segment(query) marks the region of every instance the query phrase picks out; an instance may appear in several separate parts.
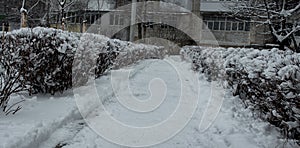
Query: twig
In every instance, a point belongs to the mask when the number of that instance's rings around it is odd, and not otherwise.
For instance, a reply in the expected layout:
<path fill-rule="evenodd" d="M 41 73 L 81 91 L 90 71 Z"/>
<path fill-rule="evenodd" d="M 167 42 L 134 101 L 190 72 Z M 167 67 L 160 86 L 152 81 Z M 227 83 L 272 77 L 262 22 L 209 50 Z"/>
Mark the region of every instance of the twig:
<path fill-rule="evenodd" d="M 17 109 L 13 110 L 11 110 L 13 107 L 20 103 L 25 101 L 26 100 L 23 100 L 19 101 L 10 106 L 6 111 L 4 111 L 6 114 L 7 116 L 10 112 L 15 111 L 13 114 L 17 112 L 17 111 L 21 109 L 20 105 L 19 107 L 18 105 Z"/>

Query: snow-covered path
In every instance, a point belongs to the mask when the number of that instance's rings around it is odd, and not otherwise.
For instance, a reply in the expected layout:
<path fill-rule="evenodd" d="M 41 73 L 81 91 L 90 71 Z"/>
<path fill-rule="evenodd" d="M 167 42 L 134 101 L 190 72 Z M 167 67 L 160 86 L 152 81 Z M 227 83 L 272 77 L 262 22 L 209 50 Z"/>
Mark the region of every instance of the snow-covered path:
<path fill-rule="evenodd" d="M 213 123 L 207 130 L 203 131 L 199 130 L 199 125 L 209 101 L 210 95 L 221 93 L 215 91 L 222 91 L 221 87 L 211 91 L 212 84 L 197 76 L 194 72 L 190 70 L 190 63 L 182 62 L 179 57 L 169 57 L 169 60 L 175 61 L 176 67 L 180 67 L 180 70 L 185 74 L 184 81 L 188 82 L 191 91 L 196 93 L 198 86 L 200 96 L 198 101 L 197 108 L 190 121 L 179 133 L 170 139 L 153 147 L 169 148 L 196 147 L 202 147 L 206 148 L 217 147 L 230 147 L 234 148 L 243 147 L 247 147 L 251 148 L 258 147 L 271 147 L 282 146 L 283 141 L 279 139 L 279 133 L 272 127 L 266 123 L 254 118 L 252 114 L 249 110 L 243 108 L 242 104 L 237 97 L 233 97 L 225 90 L 224 101 L 221 109 Z M 131 68 L 135 71 L 130 74 L 129 85 L 133 96 L 141 100 L 146 101 L 151 95 L 148 89 L 148 85 L 151 90 L 159 92 L 165 92 L 161 89 L 166 89 L 165 98 L 158 108 L 152 112 L 143 113 L 132 111 L 118 101 L 118 94 L 112 92 L 110 76 L 104 76 L 100 79 L 95 81 L 99 95 L 105 96 L 103 102 L 107 112 L 116 119 L 125 124 L 138 127 L 150 126 L 162 122 L 169 117 L 176 108 L 180 99 L 180 80 L 174 67 L 164 60 L 146 60 Z M 123 147 L 114 143 L 109 142 L 105 140 L 100 136 L 81 119 L 67 124 L 57 130 L 45 141 L 40 144 L 40 148 L 49 148 L 59 146 L 66 148 L 91 148 L 98 147 L 102 148 Z M 88 116 L 94 118 L 100 117 L 104 109 L 97 109 L 97 106 L 93 106 Z M 190 82 L 192 77 L 199 79 L 199 85 L 195 82 Z M 118 90 L 127 90 L 120 83 Z M 131 133 L 122 133 L 129 138 Z M 293 147 L 286 143 L 285 147 Z M 161 88 L 161 84 L 165 85 L 165 88 Z M 215 110 L 219 109 L 217 104 Z M 214 102 L 218 104 L 223 102 Z M 211 118 L 203 118 L 207 120 Z M 211 116 L 214 116 L 212 112 Z"/>

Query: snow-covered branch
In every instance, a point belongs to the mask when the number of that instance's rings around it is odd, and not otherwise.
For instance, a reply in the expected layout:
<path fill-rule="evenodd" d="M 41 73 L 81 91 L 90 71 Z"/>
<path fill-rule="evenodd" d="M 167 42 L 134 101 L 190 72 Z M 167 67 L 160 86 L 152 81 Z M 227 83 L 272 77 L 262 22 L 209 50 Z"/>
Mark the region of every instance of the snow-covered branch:
<path fill-rule="evenodd" d="M 287 32 L 287 29 L 282 30 L 278 31 L 273 27 L 275 26 L 270 27 L 272 28 L 272 32 L 275 37 L 276 35 L 276 39 L 277 38 L 279 42 L 282 42 L 288 38 L 293 34 L 300 30 L 300 26 L 299 25 L 297 26 L 293 26 L 292 30 L 287 33 L 286 35 L 282 35 L 281 32 Z"/>
<path fill-rule="evenodd" d="M 25 7 L 25 4 L 26 0 L 23 0 L 21 10 L 20 8 L 20 13 L 27 13 L 27 10 L 23 7 Z"/>
<path fill-rule="evenodd" d="M 295 40 L 294 34 L 299 31 L 299 27 L 298 23 L 292 23 L 296 21 L 300 22 L 299 16 L 300 2 L 296 0 L 249 0 L 251 1 L 240 3 L 237 2 L 233 5 L 229 5 L 228 8 L 232 11 L 231 15 L 235 17 L 243 19 L 247 18 L 251 18 L 253 23 L 266 25 L 269 29 L 270 35 L 273 36 L 275 42 L 279 44 L 281 49 L 285 49 L 284 46 L 296 51 L 299 50 L 298 44 Z"/>

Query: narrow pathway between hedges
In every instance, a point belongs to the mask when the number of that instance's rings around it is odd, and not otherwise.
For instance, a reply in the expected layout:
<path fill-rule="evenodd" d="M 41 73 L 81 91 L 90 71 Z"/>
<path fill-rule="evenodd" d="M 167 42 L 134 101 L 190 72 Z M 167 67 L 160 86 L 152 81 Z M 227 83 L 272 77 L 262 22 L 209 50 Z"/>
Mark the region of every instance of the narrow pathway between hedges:
<path fill-rule="evenodd" d="M 112 93 L 110 96 L 108 91 L 103 92 L 103 88 L 109 89 L 111 82 L 110 75 L 104 76 L 95 82 L 100 96 L 105 94 L 108 98 L 103 100 L 106 111 L 110 113 L 114 118 L 125 124 L 138 127 L 152 126 L 164 122 L 174 111 L 179 103 L 181 94 L 180 83 L 180 79 L 178 75 L 178 71 L 185 75 L 181 78 L 189 85 L 187 89 L 192 93 L 196 93 L 199 86 L 199 98 L 197 108 L 190 121 L 179 133 L 170 139 L 153 147 L 169 148 L 198 147 L 210 148 L 213 147 L 230 147 L 235 148 L 242 147 L 246 148 L 265 147 L 271 147 L 282 146 L 283 140 L 279 138 L 280 135 L 276 129 L 268 124 L 255 118 L 249 110 L 244 108 L 238 97 L 233 97 L 229 91 L 225 91 L 224 100 L 221 108 L 215 120 L 207 130 L 199 130 L 199 124 L 207 121 L 213 118 L 213 113 L 202 121 L 203 115 L 210 101 L 211 95 L 221 93 L 216 91 L 224 91 L 220 88 L 214 88 L 212 91 L 212 84 L 208 82 L 202 77 L 190 70 L 190 63 L 184 62 L 178 57 L 170 57 L 165 60 L 145 60 L 132 67 L 126 68 L 135 71 L 130 74 L 129 85 L 133 96 L 145 102 L 151 95 L 147 88 L 152 82 L 154 87 L 151 89 L 159 88 L 156 84 L 160 83 L 162 79 L 166 87 L 165 99 L 156 110 L 145 113 L 138 113 L 128 109 L 118 101 L 117 93 Z M 61 147 L 66 148 L 105 148 L 124 147 L 114 143 L 106 141 L 89 127 L 83 119 L 81 119 L 67 124 L 57 130 L 45 141 L 40 144 L 40 148 L 57 148 Z M 102 115 L 103 109 L 92 109 L 88 116 L 95 119 Z M 217 109 L 220 102 L 215 102 L 210 106 Z M 119 91 L 126 91 L 125 85 L 120 85 Z M 199 84 L 192 81 L 192 77 L 199 79 Z M 125 132 L 123 136 L 132 136 L 130 132 Z M 175 69 L 174 65 L 170 65 L 169 61 L 174 61 L 175 67 L 180 67 Z M 117 70 L 117 72 L 127 71 L 126 69 Z M 285 147 L 294 147 L 287 143 Z M 197 96 L 197 94 L 189 94 L 192 96 Z M 157 83 L 153 83 L 157 79 Z M 116 129 L 111 129 L 112 132 Z M 162 134 L 166 131 L 161 131 Z M 107 126 L 108 129 L 112 127 Z M 172 123 L 175 125 L 178 123 Z"/>

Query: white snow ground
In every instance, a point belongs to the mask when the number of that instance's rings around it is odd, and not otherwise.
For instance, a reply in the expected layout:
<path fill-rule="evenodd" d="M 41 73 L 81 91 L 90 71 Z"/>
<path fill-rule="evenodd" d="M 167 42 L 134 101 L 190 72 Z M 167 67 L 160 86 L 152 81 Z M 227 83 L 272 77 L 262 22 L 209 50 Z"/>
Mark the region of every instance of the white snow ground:
<path fill-rule="evenodd" d="M 63 96 L 39 96 L 30 98 L 23 104 L 23 108 L 20 112 L 13 116 L 8 116 L 0 115 L 0 139 L 1 143 L 0 147 L 7 148 L 33 148 L 37 147 L 44 148 L 52 148 L 59 146 L 66 148 L 93 148 L 98 147 L 102 148 L 119 147 L 123 147 L 104 140 L 91 129 L 80 116 L 72 93 L 68 92 Z M 198 147 L 208 148 L 213 147 L 230 147 L 234 148 L 245 147 L 253 148 L 258 147 L 282 147 L 285 142 L 285 147 L 297 147 L 291 142 L 286 142 L 280 138 L 279 132 L 272 126 L 254 117 L 250 110 L 244 108 L 241 101 L 237 97 L 233 97 L 229 91 L 225 91 L 224 101 L 221 109 L 216 119 L 208 129 L 202 132 L 198 128 L 205 109 L 212 94 L 217 93 L 211 91 L 211 83 L 207 82 L 200 76 L 200 86 L 194 86 L 196 82 L 191 82 L 191 77 L 199 77 L 191 69 L 191 64 L 186 62 L 181 61 L 179 57 L 168 57 L 167 59 L 176 61 L 175 63 L 185 75 L 184 79 L 190 84 L 190 88 L 196 89 L 200 87 L 200 95 L 198 107 L 191 120 L 185 128 L 175 136 L 169 140 L 153 147 L 167 148 Z M 106 110 L 110 112 L 113 117 L 124 123 L 134 126 L 148 126 L 159 123 L 168 117 L 174 110 L 179 101 L 180 89 L 180 82 L 175 70 L 169 64 L 162 60 L 145 60 L 130 68 L 135 70 L 130 75 L 130 87 L 134 96 L 142 100 L 147 99 L 150 95 L 148 88 L 149 82 L 155 78 L 163 79 L 167 87 L 167 93 L 164 101 L 155 111 L 144 114 L 134 112 L 127 109 L 118 102 L 111 88 L 110 75 L 101 77 L 96 83 L 99 95 L 106 96 L 103 101 Z M 91 105 L 90 110 L 89 117 L 97 117 L 102 111 Z M 221 91 L 220 87 L 217 91 Z M 124 133 L 129 135 L 131 133 Z"/>

